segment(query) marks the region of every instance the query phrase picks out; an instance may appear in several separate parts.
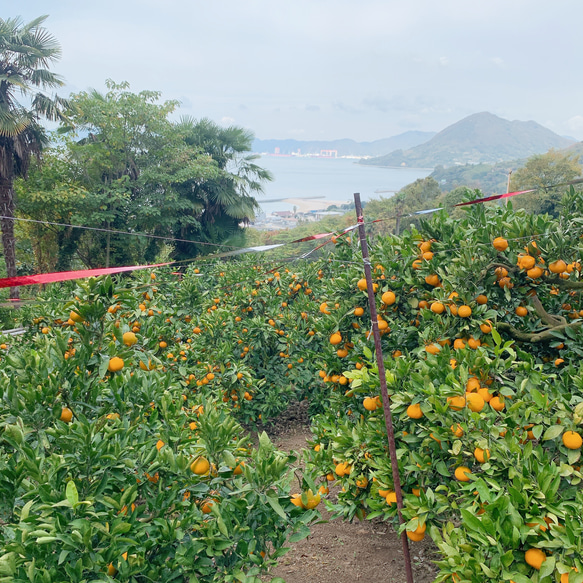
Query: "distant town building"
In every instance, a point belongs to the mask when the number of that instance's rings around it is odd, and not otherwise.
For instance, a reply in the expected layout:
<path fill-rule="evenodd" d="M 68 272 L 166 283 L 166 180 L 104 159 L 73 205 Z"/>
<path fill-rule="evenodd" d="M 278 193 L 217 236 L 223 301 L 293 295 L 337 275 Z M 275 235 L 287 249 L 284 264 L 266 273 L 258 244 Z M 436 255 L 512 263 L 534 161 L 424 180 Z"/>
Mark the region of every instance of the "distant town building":
<path fill-rule="evenodd" d="M 320 156 L 323 157 L 333 158 L 337 158 L 338 153 L 337 150 L 321 150 L 320 152 Z"/>
<path fill-rule="evenodd" d="M 280 147 L 275 147 L 274 152 L 276 154 L 280 154 Z"/>
<path fill-rule="evenodd" d="M 292 212 L 290 211 L 276 211 L 271 213 L 272 215 L 277 216 L 283 218 L 291 218 L 294 216 Z"/>

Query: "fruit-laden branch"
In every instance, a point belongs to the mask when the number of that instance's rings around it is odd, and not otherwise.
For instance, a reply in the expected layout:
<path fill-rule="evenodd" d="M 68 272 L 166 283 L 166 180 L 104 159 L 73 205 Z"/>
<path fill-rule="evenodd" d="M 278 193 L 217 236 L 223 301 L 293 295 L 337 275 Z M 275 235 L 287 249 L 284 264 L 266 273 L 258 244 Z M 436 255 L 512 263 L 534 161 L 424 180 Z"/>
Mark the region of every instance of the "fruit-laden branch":
<path fill-rule="evenodd" d="M 535 343 L 549 341 L 557 339 L 556 333 L 560 333 L 568 328 L 575 329 L 583 325 L 583 321 L 568 323 L 552 327 L 537 333 L 529 333 L 520 331 L 513 326 L 507 323 L 498 323 L 497 327 L 501 332 L 506 332 L 516 340 L 526 342 Z"/>
<path fill-rule="evenodd" d="M 573 281 L 562 279 L 558 277 L 551 277 L 544 275 L 541 276 L 541 280 L 554 286 L 561 289 L 579 290 L 583 290 L 583 281 Z M 513 266 L 500 262 L 492 262 L 483 269 L 481 273 L 481 278 L 483 278 L 489 273 L 491 269 L 495 269 L 499 267 L 507 270 L 509 274 L 513 273 L 517 273 L 521 270 L 517 266 Z"/>
<path fill-rule="evenodd" d="M 546 311 L 535 292 L 530 298 L 532 304 L 536 313 L 544 324 L 550 327 L 537 333 L 522 332 L 513 326 L 507 323 L 498 323 L 499 330 L 507 332 L 516 340 L 533 343 L 553 340 L 557 338 L 556 333 L 561 332 L 567 328 L 578 328 L 583 322 L 578 322 L 568 323 L 564 316 L 550 314 Z"/>

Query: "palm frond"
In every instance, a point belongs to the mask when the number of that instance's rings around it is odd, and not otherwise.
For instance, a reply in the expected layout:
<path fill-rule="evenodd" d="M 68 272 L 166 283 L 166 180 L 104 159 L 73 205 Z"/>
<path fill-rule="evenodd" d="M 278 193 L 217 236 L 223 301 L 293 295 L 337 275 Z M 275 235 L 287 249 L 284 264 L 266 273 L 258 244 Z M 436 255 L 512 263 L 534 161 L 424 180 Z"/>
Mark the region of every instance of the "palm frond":
<path fill-rule="evenodd" d="M 30 82 L 38 87 L 50 88 L 48 87 L 59 87 L 64 85 L 64 81 L 61 76 L 51 72 L 47 69 L 36 69 L 31 73 L 30 78 Z"/>
<path fill-rule="evenodd" d="M 0 108 L 0 136 L 7 138 L 14 138 L 25 131 L 27 127 L 31 126 L 32 121 L 31 117 L 24 114 L 23 110 L 7 110 L 3 108 Z"/>
<path fill-rule="evenodd" d="M 63 112 L 63 104 L 66 101 L 59 98 L 55 99 L 47 96 L 41 93 L 37 93 L 32 100 L 32 109 L 35 113 L 43 116 L 47 119 L 53 121 L 57 121 L 61 120 L 66 121 L 67 119 Z"/>

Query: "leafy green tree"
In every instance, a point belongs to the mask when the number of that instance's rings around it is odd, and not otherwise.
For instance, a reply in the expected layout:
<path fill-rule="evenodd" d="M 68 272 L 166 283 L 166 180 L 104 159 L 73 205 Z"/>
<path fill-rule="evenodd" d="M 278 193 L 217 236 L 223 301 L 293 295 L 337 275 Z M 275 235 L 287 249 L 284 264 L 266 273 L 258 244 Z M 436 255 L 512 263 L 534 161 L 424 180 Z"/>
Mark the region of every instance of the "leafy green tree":
<path fill-rule="evenodd" d="M 192 203 L 194 212 L 190 214 L 184 213 L 175 227 L 175 237 L 182 239 L 196 239 L 203 242 L 216 243 L 243 242 L 241 225 L 246 225 L 254 218 L 255 212 L 259 207 L 254 196 L 263 191 L 263 182 L 273 179 L 270 173 L 255 163 L 259 156 L 250 153 L 252 148 L 253 133 L 240 127 L 234 126 L 223 128 L 208 119 L 195 120 L 189 116 L 181 119 L 176 129 L 183 137 L 185 143 L 211 159 L 218 172 L 212 180 L 185 183 L 182 188 L 183 195 Z M 192 257 L 192 245 L 177 242 L 176 252 L 178 258 Z M 200 246 L 199 251 L 208 251 L 209 247 Z"/>
<path fill-rule="evenodd" d="M 103 94 L 95 90 L 72 95 L 72 108 L 70 116 L 73 126 L 65 126 L 62 131 L 76 132 L 78 140 L 69 144 L 69 154 L 78 176 L 93 202 L 82 223 L 107 230 L 142 232 L 162 237 L 172 236 L 174 224 L 180 216 L 197 211 L 199 206 L 184 195 L 189 185 L 215 179 L 219 173 L 209 156 L 202 155 L 198 149 L 187 144 L 180 133 L 168 118 L 178 105 L 176 101 L 159 102 L 160 93 L 152 91 L 131 92 L 127 83 L 118 84 L 107 80 L 108 93 Z M 113 233 L 87 232 L 81 236 L 79 251 L 94 264 L 123 264 L 129 261 L 151 261 L 160 248 L 160 239 L 132 237 Z"/>
<path fill-rule="evenodd" d="M 550 149 L 547 153 L 530 157 L 524 166 L 512 174 L 510 184 L 510 191 L 524 190 L 534 188 L 540 188 L 538 192 L 521 196 L 513 200 L 513 205 L 518 208 L 523 208 L 531 213 L 547 213 L 557 217 L 559 212 L 558 207 L 562 193 L 566 191 L 567 187 L 550 188 L 554 185 L 573 180 L 581 176 L 582 168 L 579 162 L 579 155 Z"/>
<path fill-rule="evenodd" d="M 67 151 L 65 146 L 44 149 L 42 156 L 42 164 L 37 160 L 32 161 L 26 180 L 22 178 L 16 180 L 15 189 L 17 213 L 19 217 L 39 221 L 46 221 L 46 223 L 24 222 L 19 225 L 24 237 L 30 241 L 36 270 L 40 272 L 52 271 L 56 269 L 70 267 L 70 259 L 78 250 L 78 246 L 83 230 L 49 223 L 78 224 L 83 222 L 88 213 L 97 211 L 93 208 L 96 203 L 74 174 L 74 168 L 66 157 Z"/>
<path fill-rule="evenodd" d="M 45 90 L 61 86 L 63 82 L 59 76 L 49 71 L 49 66 L 60 58 L 61 52 L 59 43 L 42 25 L 47 17 L 41 16 L 26 24 L 19 18 L 0 20 L 0 204 L 2 239 L 7 274 L 10 278 L 16 275 L 16 260 L 13 216 L 15 211 L 14 181 L 17 176 L 26 176 L 31 158 L 38 155 L 47 142 L 47 136 L 39 121 L 42 117 L 51 120 L 63 120 L 62 107 L 67 103 L 57 96 L 51 98 L 45 94 Z M 26 105 L 20 103 L 17 99 L 18 92 L 26 99 Z M 18 288 L 11 288 L 11 297 L 18 298 Z"/>

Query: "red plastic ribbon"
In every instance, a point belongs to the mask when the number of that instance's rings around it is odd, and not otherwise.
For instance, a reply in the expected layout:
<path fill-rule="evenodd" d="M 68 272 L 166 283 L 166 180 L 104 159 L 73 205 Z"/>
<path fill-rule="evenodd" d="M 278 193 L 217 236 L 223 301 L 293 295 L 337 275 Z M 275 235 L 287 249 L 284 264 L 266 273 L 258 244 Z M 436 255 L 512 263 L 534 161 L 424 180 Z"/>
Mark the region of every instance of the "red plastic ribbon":
<path fill-rule="evenodd" d="M 0 279 L 0 288 L 13 287 L 49 283 L 113 274 L 143 269 L 148 269 L 170 265 L 172 263 L 163 263 L 141 266 L 131 266 L 72 271 L 60 272 L 56 272 L 43 274 L 5 278 Z"/>
<path fill-rule="evenodd" d="M 533 192 L 538 189 L 531 189 L 525 190 L 512 192 L 498 195 L 494 195 L 477 199 L 470 201 L 456 204 L 455 207 L 470 205 L 474 204 L 483 203 L 500 199 L 507 198 L 526 193 Z"/>

